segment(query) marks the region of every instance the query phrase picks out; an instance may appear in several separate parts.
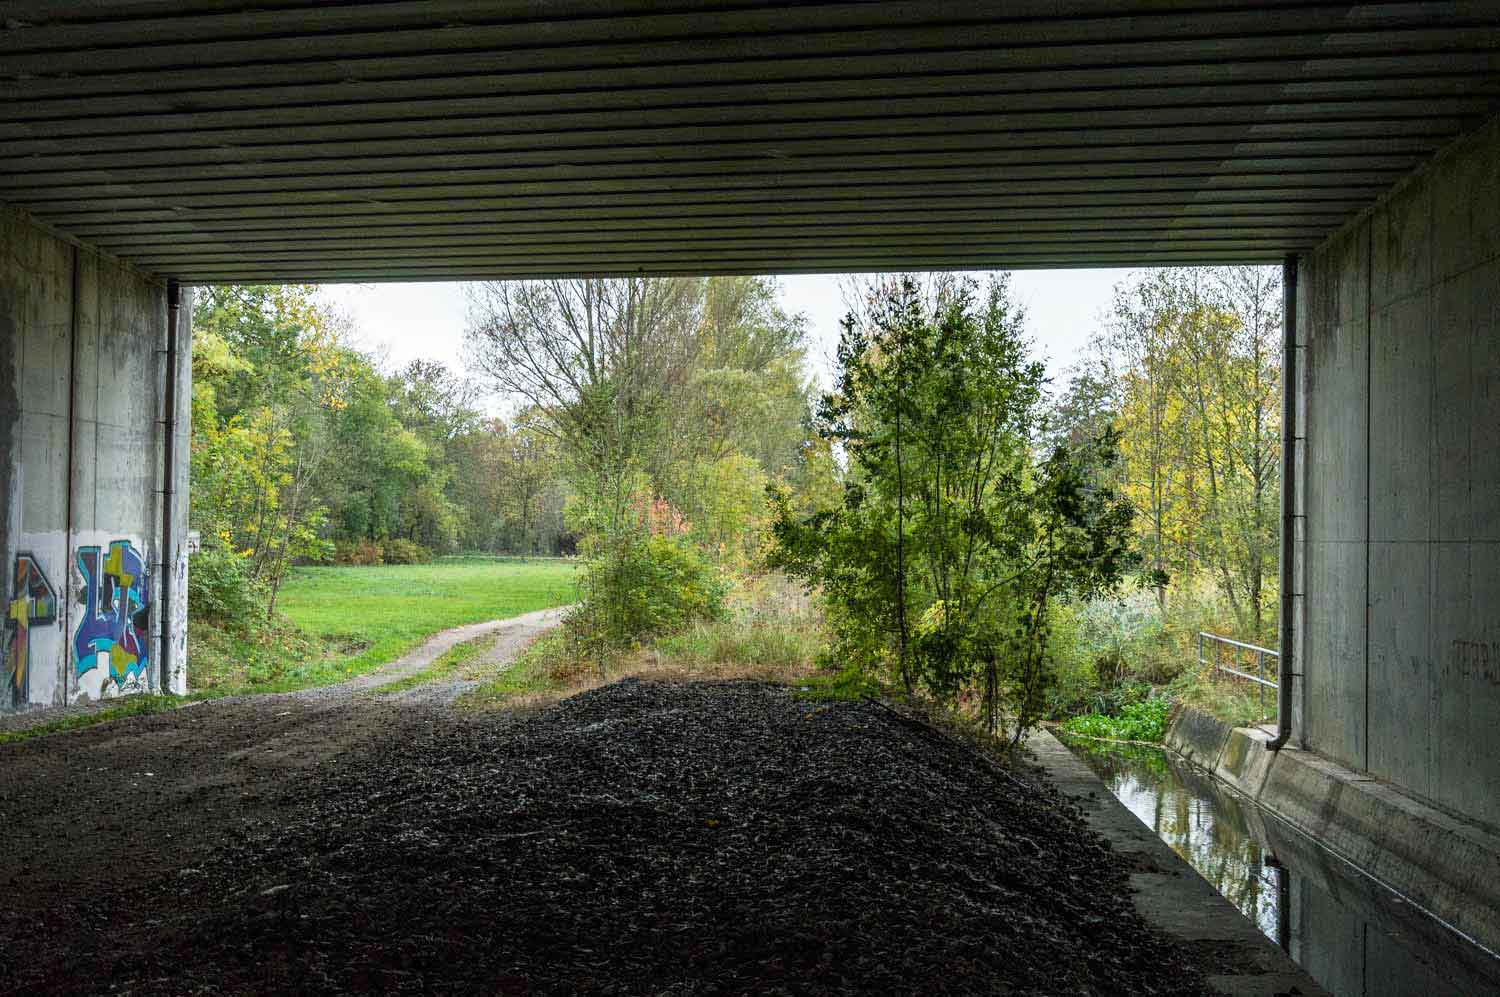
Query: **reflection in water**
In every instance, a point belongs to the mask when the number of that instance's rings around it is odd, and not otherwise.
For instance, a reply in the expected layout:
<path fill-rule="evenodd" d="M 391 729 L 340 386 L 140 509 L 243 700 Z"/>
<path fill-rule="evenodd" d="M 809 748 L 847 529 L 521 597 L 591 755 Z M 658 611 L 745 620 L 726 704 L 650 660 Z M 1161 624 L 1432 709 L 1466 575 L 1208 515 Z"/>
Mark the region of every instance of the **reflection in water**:
<path fill-rule="evenodd" d="M 1500 961 L 1459 938 L 1439 923 L 1342 862 L 1309 839 L 1163 749 L 1065 738 L 1065 743 L 1094 769 L 1121 802 L 1324 986 L 1340 997 L 1374 997 L 1378 995 L 1443 995 L 1500 994 Z"/>

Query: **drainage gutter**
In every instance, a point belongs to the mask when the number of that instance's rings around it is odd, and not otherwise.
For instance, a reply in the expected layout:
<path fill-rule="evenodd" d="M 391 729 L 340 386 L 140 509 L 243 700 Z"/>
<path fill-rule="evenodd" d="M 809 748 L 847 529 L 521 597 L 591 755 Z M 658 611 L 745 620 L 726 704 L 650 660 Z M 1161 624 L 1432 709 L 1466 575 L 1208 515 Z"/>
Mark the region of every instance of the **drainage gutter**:
<path fill-rule="evenodd" d="M 1112 852 L 1130 869 L 1131 900 L 1138 914 L 1154 929 L 1218 964 L 1219 972 L 1208 977 L 1209 993 L 1251 997 L 1285 997 L 1288 993 L 1316 997 L 1331 997 L 1320 985 L 1173 850 L 1109 791 L 1096 774 L 1044 729 L 1031 734 L 1026 745 L 1055 786 L 1080 809 L 1089 827 L 1108 841 Z"/>

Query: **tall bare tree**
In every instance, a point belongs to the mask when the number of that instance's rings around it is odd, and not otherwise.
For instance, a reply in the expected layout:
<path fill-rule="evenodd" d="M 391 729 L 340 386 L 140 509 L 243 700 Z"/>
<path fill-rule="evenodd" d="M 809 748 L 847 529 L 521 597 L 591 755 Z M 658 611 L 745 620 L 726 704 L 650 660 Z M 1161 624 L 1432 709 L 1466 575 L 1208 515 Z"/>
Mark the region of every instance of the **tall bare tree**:
<path fill-rule="evenodd" d="M 633 477 L 660 437 L 668 396 L 686 380 L 701 346 L 703 281 L 679 278 L 584 279 L 488 282 L 470 286 L 468 344 L 472 362 L 504 391 L 541 411 L 571 460 L 578 483 L 595 501 L 608 529 L 618 525 L 629 499 Z"/>

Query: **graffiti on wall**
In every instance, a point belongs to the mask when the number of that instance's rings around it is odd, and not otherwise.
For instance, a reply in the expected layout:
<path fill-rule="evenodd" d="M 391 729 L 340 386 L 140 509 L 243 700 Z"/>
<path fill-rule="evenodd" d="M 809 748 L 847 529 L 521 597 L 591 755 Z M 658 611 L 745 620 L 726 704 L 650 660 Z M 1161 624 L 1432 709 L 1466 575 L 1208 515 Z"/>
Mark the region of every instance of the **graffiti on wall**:
<path fill-rule="evenodd" d="M 98 546 L 78 548 L 77 565 L 84 581 L 84 614 L 73 639 L 80 692 L 95 699 L 109 692 L 138 691 L 145 688 L 148 680 L 150 593 L 145 561 L 127 539 L 111 542 L 106 556 Z"/>
<path fill-rule="evenodd" d="M 33 556 L 23 553 L 15 558 L 10 596 L 4 621 L 4 656 L 6 687 L 14 704 L 19 705 L 28 701 L 30 674 L 31 628 L 56 623 L 58 604 L 56 594 Z"/>

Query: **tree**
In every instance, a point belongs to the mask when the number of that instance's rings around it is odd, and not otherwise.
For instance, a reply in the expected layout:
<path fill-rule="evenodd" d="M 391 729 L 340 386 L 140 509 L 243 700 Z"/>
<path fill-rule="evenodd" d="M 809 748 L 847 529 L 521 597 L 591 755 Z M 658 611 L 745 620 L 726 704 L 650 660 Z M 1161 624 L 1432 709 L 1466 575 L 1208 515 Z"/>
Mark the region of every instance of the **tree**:
<path fill-rule="evenodd" d="M 706 280 L 699 358 L 686 382 L 671 397 L 665 446 L 657 458 L 645 466 L 655 491 L 682 512 L 692 525 L 693 536 L 719 565 L 735 568 L 747 566 L 757 554 L 767 519 L 763 492 L 769 479 L 792 483 L 806 440 L 813 387 L 805 375 L 805 320 L 800 316 L 788 316 L 776 306 L 776 282 L 764 277 L 717 277 Z"/>
<path fill-rule="evenodd" d="M 330 419 L 329 435 L 336 440 L 340 459 L 329 463 L 320 481 L 320 493 L 337 512 L 336 533 L 340 540 L 380 542 L 397 538 L 413 539 L 412 495 L 433 485 L 434 468 L 427 443 L 416 433 L 402 425 L 392 399 L 391 382 L 368 364 L 358 364 L 348 383 L 341 408 Z"/>
<path fill-rule="evenodd" d="M 477 385 L 452 373 L 444 364 L 426 360 L 414 360 L 387 381 L 386 398 L 397 423 L 421 443 L 427 470 L 404 489 L 399 502 L 398 522 L 393 534 L 440 553 L 448 552 L 456 546 L 467 515 L 452 497 L 453 461 L 451 451 L 457 439 L 477 429 L 481 417 L 475 403 L 478 393 Z"/>
<path fill-rule="evenodd" d="M 418 359 L 411 362 L 390 379 L 390 399 L 397 418 L 404 427 L 430 443 L 442 444 L 475 430 L 481 422 L 481 414 L 476 404 L 480 389 L 473 382 L 456 375 L 440 362 Z"/>
<path fill-rule="evenodd" d="M 706 509 L 700 466 L 743 456 L 752 459 L 766 475 L 778 476 L 793 469 L 805 439 L 810 386 L 803 373 L 805 319 L 786 315 L 776 304 L 776 282 L 762 277 L 719 277 L 703 279 L 635 279 L 487 283 L 472 289 L 469 346 L 474 363 L 494 379 L 497 388 L 526 404 L 539 428 L 553 434 L 569 464 L 569 480 L 583 510 L 606 532 L 619 526 L 642 472 L 650 491 L 681 508 Z"/>
<path fill-rule="evenodd" d="M 1217 379 L 1224 393 L 1219 414 L 1230 478 L 1241 486 L 1229 489 L 1224 506 L 1226 535 L 1236 540 L 1225 549 L 1234 572 L 1243 579 L 1246 610 L 1240 622 L 1257 638 L 1268 639 L 1269 606 L 1273 603 L 1279 543 L 1278 513 L 1280 478 L 1280 378 L 1279 345 L 1283 319 L 1282 279 L 1273 267 L 1233 267 L 1217 272 L 1218 292 L 1226 308 L 1234 317 L 1230 355 L 1218 358 Z"/>
<path fill-rule="evenodd" d="M 1101 435 L 1118 422 L 1120 405 L 1119 386 L 1106 363 L 1098 356 L 1085 355 L 1072 369 L 1066 386 L 1050 403 L 1042 438 L 1047 446 L 1078 446 Z"/>
<path fill-rule="evenodd" d="M 838 353 L 837 388 L 820 405 L 818 433 L 849 455 L 850 467 L 840 507 L 798 516 L 784 496 L 778 498 L 772 562 L 822 587 L 831 603 L 843 652 L 878 667 L 894 658 L 895 673 L 909 692 L 919 685 L 950 701 L 977 682 L 992 731 L 1008 711 L 1016 738 L 1035 721 L 1049 677 L 1047 624 L 1051 602 L 1110 591 L 1136 562 L 1129 535 L 1133 510 L 1099 474 L 1116 460 L 1119 436 L 1109 431 L 1078 446 L 1058 446 L 1042 460 L 1035 456 L 1042 425 L 1041 364 L 1027 360 L 1021 315 L 1009 300 L 1007 279 L 1000 277 L 982 291 L 973 281 L 952 279 L 922 287 L 913 277 L 891 279 L 873 289 L 864 312 L 846 318 Z"/>
<path fill-rule="evenodd" d="M 313 288 L 305 286 L 230 286 L 206 289 L 195 304 L 194 369 L 195 374 L 190 519 L 213 546 L 244 560 L 248 583 L 265 586 L 268 614 L 274 613 L 276 593 L 293 560 L 323 555 L 326 512 L 314 485 L 332 449 L 327 422 L 343 407 L 354 365 L 352 355 L 340 345 L 340 330 L 333 316 L 314 302 Z"/>
<path fill-rule="evenodd" d="M 690 499 L 680 505 L 693 537 L 719 565 L 738 568 L 748 565 L 757 556 L 761 535 L 767 519 L 766 489 L 768 477 L 754 458 L 740 453 L 731 453 L 716 460 L 700 460 L 689 463 L 682 473 L 684 488 Z"/>
<path fill-rule="evenodd" d="M 1281 323 L 1280 278 L 1269 268 L 1236 268 L 1156 270 L 1116 289 L 1115 312 L 1108 331 L 1096 344 L 1096 360 L 1111 372 L 1119 397 L 1118 412 L 1125 456 L 1125 489 L 1142 507 L 1144 540 L 1153 568 L 1161 574 L 1157 602 L 1162 613 L 1168 609 L 1167 574 L 1189 585 L 1206 576 L 1222 598 L 1241 637 L 1266 639 L 1276 554 L 1276 504 L 1279 479 L 1279 434 L 1277 340 Z"/>
<path fill-rule="evenodd" d="M 554 554 L 562 552 L 571 542 L 561 517 L 566 494 L 564 470 L 556 438 L 546 428 L 536 410 L 527 409 L 517 414 L 509 423 L 500 419 L 488 419 L 477 429 L 454 440 L 449 449 L 453 457 L 454 491 L 457 503 L 467 511 L 466 544 L 472 548 L 524 554 Z"/>
<path fill-rule="evenodd" d="M 573 481 L 606 532 L 620 527 L 629 498 L 631 479 L 660 443 L 669 393 L 685 380 L 699 350 L 702 281 L 676 278 L 628 278 L 501 282 L 472 285 L 468 339 L 471 358 L 504 391 L 545 414 L 548 428 L 557 436 L 572 464 Z"/>

